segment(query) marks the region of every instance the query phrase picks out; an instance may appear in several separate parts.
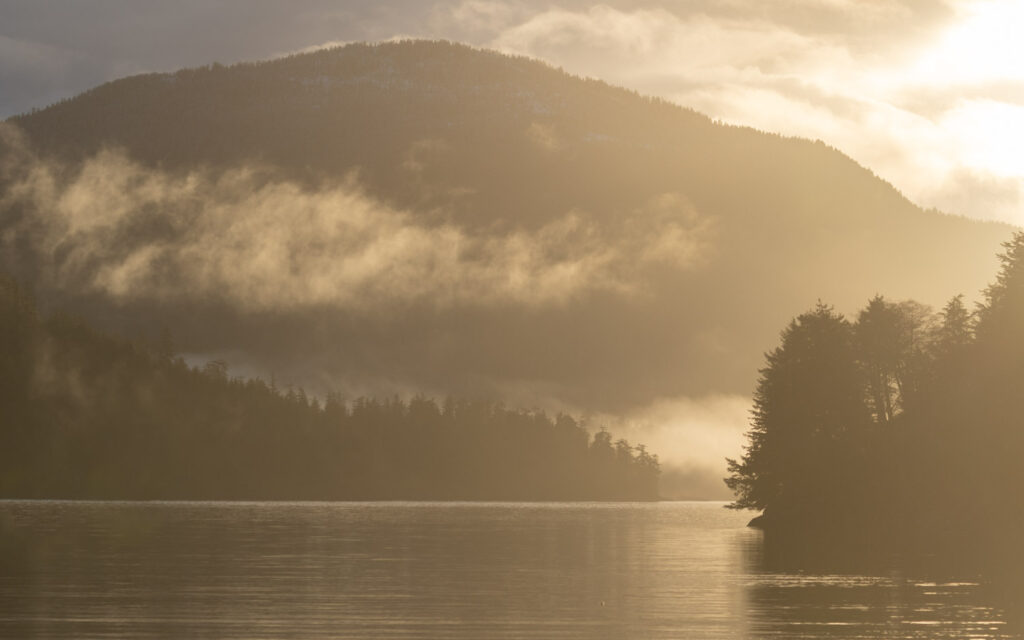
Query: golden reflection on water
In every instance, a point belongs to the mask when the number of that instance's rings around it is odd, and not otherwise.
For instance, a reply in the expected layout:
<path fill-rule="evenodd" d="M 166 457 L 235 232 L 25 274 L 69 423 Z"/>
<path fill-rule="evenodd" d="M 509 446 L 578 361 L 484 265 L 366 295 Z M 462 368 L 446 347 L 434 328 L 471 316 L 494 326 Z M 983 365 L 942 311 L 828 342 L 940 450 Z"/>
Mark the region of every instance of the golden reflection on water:
<path fill-rule="evenodd" d="M 748 517 L 708 503 L 570 503 L 548 504 L 472 503 L 114 503 L 0 502 L 0 637 L 11 638 L 501 638 L 1013 638 L 1003 613 L 978 581 L 871 572 L 805 572 L 765 568 L 760 533 L 743 527 Z"/>

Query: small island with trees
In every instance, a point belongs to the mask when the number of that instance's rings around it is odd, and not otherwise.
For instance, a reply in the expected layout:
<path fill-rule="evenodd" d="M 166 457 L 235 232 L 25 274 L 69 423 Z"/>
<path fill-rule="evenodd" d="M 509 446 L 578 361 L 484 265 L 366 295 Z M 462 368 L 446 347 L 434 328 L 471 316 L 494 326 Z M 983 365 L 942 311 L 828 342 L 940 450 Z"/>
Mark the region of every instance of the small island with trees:
<path fill-rule="evenodd" d="M 782 332 L 780 345 L 768 353 L 755 392 L 748 442 L 743 458 L 728 461 L 727 485 L 736 493 L 732 508 L 764 511 L 750 523 L 765 530 L 767 543 L 837 550 L 857 547 L 885 552 L 908 552 L 931 557 L 975 551 L 995 557 L 1016 543 L 1024 523 L 1024 506 L 1019 493 L 1024 483 L 1024 261 L 1024 232 L 1018 232 L 1004 246 L 999 273 L 972 314 L 958 294 L 937 313 L 913 301 L 893 302 L 876 295 L 852 322 L 823 303 L 795 318 Z"/>

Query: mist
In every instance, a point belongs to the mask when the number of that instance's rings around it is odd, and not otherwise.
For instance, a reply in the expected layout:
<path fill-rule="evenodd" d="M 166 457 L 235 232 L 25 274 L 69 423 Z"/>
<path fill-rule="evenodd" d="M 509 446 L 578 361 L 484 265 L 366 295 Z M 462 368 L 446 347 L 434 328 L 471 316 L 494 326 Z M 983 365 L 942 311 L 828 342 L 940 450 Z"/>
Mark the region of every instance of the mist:
<path fill-rule="evenodd" d="M 683 396 L 658 399 L 625 415 L 595 415 L 592 419 L 594 423 L 606 424 L 614 432 L 621 433 L 632 441 L 643 443 L 658 455 L 662 464 L 661 495 L 670 499 L 727 499 L 731 494 L 722 481 L 726 458 L 735 458 L 741 453 L 750 419 L 751 401 L 748 396 L 723 394 L 700 397 Z"/>
<path fill-rule="evenodd" d="M 5 125 L 7 190 L 0 207 L 36 211 L 42 214 L 4 231 L 7 248 L 29 237 L 36 254 L 51 258 L 43 267 L 48 285 L 102 293 L 116 300 L 220 299 L 242 310 L 261 311 L 328 306 L 369 313 L 420 303 L 437 308 L 486 306 L 539 307 L 565 305 L 597 291 L 629 296 L 643 295 L 649 271 L 661 268 L 684 271 L 699 267 L 714 235 L 712 221 L 702 217 L 678 194 L 665 193 L 610 223 L 596 219 L 583 210 L 570 210 L 534 230 L 472 230 L 447 221 L 443 210 L 428 215 L 397 209 L 366 195 L 355 172 L 319 191 L 278 178 L 270 168 L 244 167 L 225 170 L 195 170 L 176 175 L 144 167 L 117 149 L 104 150 L 73 167 L 44 162 L 33 155 L 10 125 Z"/>
<path fill-rule="evenodd" d="M 776 3 L 639 0 L 295 0 L 82 0 L 70 3 L 0 0 L 0 234 L 0 637 L 25 638 L 537 638 L 1007 638 L 1024 637 L 1024 500 L 1024 231 L 1014 227 L 1024 201 L 1022 5 L 1006 0 L 788 0 Z"/>
<path fill-rule="evenodd" d="M 315 187 L 282 178 L 273 167 L 256 165 L 229 169 L 202 168 L 176 173 L 145 166 L 120 149 L 107 148 L 75 164 L 40 158 L 14 124 L 0 127 L 2 180 L 7 187 L 0 206 L 9 216 L 2 239 L 3 253 L 12 257 L 29 249 L 40 262 L 36 285 L 45 290 L 98 294 L 118 304 L 181 304 L 216 301 L 243 313 L 341 312 L 374 318 L 411 308 L 443 310 L 474 308 L 559 309 L 599 292 L 627 300 L 649 297 L 652 277 L 701 269 L 713 249 L 715 224 L 678 193 L 664 193 L 610 221 L 575 208 L 533 230 L 464 228 L 443 211 L 407 211 L 387 204 L 365 193 L 356 170 L 331 184 Z M 747 401 L 738 396 L 661 399 L 623 415 L 593 412 L 539 381 L 514 382 L 496 379 L 473 391 L 521 406 L 593 416 L 592 425 L 609 426 L 635 442 L 645 442 L 676 475 L 669 495 L 692 495 L 694 480 L 720 498 L 725 455 L 736 456 Z M 183 354 L 197 368 L 212 360 L 226 362 L 233 373 L 307 386 L 321 401 L 330 390 L 349 398 L 367 396 L 412 398 L 423 393 L 441 398 L 452 389 L 369 371 L 347 376 L 310 360 L 291 367 L 271 364 L 257 354 L 237 349 Z M 534 125 L 528 132 L 542 145 L 554 146 L 550 133 Z M 417 159 L 412 169 L 425 172 L 424 160 Z M 70 373 L 64 386 L 73 387 L 77 372 Z"/>
<path fill-rule="evenodd" d="M 665 495 L 723 497 L 724 458 L 738 456 L 759 357 L 788 316 L 822 296 L 852 310 L 877 291 L 902 297 L 916 292 L 935 306 L 954 293 L 979 291 L 1001 228 L 922 211 L 872 174 L 827 146 L 718 125 L 699 114 L 562 72 L 534 61 L 446 43 L 409 42 L 326 49 L 260 64 L 190 69 L 129 79 L 3 125 L 1 258 L 6 269 L 35 289 L 47 310 L 66 309 L 120 335 L 151 342 L 165 329 L 191 364 L 221 360 L 235 371 L 302 387 L 314 397 L 469 397 L 590 417 L 592 433 L 603 424 L 657 454 L 677 486 Z M 126 118 L 115 106 L 122 99 L 137 105 Z M 183 98 L 198 107 L 182 111 L 169 107 Z"/>

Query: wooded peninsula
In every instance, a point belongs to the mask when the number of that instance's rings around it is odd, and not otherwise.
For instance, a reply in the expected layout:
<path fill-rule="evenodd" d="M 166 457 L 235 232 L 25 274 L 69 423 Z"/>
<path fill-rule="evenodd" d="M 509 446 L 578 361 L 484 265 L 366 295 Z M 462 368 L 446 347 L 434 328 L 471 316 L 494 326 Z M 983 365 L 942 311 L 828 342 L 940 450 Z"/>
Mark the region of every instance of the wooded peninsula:
<path fill-rule="evenodd" d="M 729 460 L 728 486 L 737 494 L 733 508 L 765 511 L 751 524 L 765 528 L 769 540 L 831 547 L 850 545 L 874 549 L 915 549 L 915 553 L 936 554 L 946 550 L 993 550 L 1015 545 L 1024 520 L 1024 505 L 1018 495 L 1024 479 L 1024 430 L 1021 425 L 1024 403 L 1024 232 L 1017 232 L 1000 256 L 1001 268 L 974 312 L 968 311 L 961 296 L 953 297 L 938 314 L 913 301 L 893 302 L 876 295 L 852 322 L 823 303 L 794 319 L 782 332 L 780 345 L 768 353 L 756 389 L 747 449 L 740 460 Z"/>

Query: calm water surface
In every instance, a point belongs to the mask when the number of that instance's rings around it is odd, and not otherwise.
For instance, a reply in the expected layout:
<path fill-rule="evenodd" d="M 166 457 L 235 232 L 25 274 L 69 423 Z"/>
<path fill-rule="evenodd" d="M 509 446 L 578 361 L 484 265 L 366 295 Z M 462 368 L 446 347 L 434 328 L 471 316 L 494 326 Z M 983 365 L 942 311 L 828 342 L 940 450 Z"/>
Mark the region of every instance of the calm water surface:
<path fill-rule="evenodd" d="M 1016 638 L 1018 629 L 983 584 L 971 579 L 936 579 L 892 573 L 840 574 L 767 571 L 760 559 L 760 534 L 743 526 L 750 515 L 725 511 L 719 503 L 594 504 L 412 503 L 135 503 L 0 501 L 0 638 L 584 638 Z"/>

